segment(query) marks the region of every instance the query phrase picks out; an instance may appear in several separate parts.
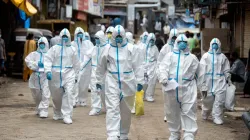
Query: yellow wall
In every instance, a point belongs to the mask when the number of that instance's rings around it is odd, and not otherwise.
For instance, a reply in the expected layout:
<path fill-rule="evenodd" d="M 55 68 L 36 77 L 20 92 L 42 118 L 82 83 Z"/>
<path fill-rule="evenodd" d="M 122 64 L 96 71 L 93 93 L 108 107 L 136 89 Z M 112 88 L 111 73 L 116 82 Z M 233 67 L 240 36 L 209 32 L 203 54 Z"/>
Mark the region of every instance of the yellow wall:
<path fill-rule="evenodd" d="M 77 21 L 75 22 L 75 26 L 74 31 L 75 29 L 75 28 L 79 27 L 83 28 L 86 33 L 88 30 L 88 28 L 87 21 Z"/>

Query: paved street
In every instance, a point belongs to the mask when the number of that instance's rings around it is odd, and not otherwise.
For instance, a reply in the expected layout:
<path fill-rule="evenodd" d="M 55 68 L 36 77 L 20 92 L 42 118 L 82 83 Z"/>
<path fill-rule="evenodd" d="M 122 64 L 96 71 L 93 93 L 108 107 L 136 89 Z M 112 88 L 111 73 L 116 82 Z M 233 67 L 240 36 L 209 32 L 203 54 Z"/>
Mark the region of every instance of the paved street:
<path fill-rule="evenodd" d="M 71 125 L 67 125 L 63 124 L 63 121 L 55 121 L 52 119 L 53 113 L 51 104 L 49 111 L 49 118 L 45 119 L 41 119 L 36 116 L 34 112 L 34 103 L 27 83 L 25 83 L 18 79 L 10 79 L 9 83 L 1 86 L 0 91 L 0 139 L 3 140 L 72 140 L 106 140 L 105 117 L 105 113 L 99 116 L 93 117 L 88 116 L 88 112 L 90 111 L 90 106 L 86 107 L 79 107 L 74 109 L 73 124 Z M 145 103 L 145 115 L 141 117 L 137 117 L 133 116 L 130 134 L 130 140 L 167 140 L 169 136 L 167 125 L 163 120 L 163 100 L 159 84 L 156 90 L 156 103 Z M 207 122 L 201 120 L 200 109 L 198 112 L 198 122 L 199 130 L 196 139 L 199 140 L 246 140 L 248 136 L 248 131 L 247 129 L 241 120 L 233 120 L 227 117 L 224 125 L 216 126 L 212 123 L 211 119 Z"/>

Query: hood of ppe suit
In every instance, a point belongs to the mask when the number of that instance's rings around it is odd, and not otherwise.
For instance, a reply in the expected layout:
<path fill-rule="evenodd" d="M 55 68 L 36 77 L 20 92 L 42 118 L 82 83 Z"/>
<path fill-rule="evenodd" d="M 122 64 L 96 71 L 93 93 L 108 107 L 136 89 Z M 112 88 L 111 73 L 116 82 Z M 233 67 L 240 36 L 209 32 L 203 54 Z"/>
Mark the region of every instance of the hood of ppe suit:
<path fill-rule="evenodd" d="M 84 36 L 85 34 L 85 37 L 88 37 L 90 41 L 90 36 L 88 32 L 85 32 Z"/>
<path fill-rule="evenodd" d="M 156 38 L 154 34 L 152 33 L 150 33 L 147 38 L 146 44 L 149 45 L 151 39 L 152 40 L 153 39 L 155 43 L 156 39 Z"/>
<path fill-rule="evenodd" d="M 123 40 L 122 43 L 117 47 L 122 47 L 127 44 L 126 35 L 125 34 L 125 30 L 121 25 L 117 25 L 115 28 L 114 32 L 112 34 L 111 42 L 111 46 L 117 46 L 116 39 L 117 36 L 121 36 Z"/>
<path fill-rule="evenodd" d="M 38 40 L 38 44 L 37 51 L 40 52 L 46 53 L 49 49 L 49 45 L 48 41 L 46 37 L 42 37 Z M 39 46 L 39 45 L 41 42 L 45 43 L 45 47 L 42 51 Z"/>
<path fill-rule="evenodd" d="M 111 32 L 112 34 L 115 28 L 111 26 L 107 28 L 106 33 Z"/>
<path fill-rule="evenodd" d="M 63 46 L 62 42 L 63 44 L 62 40 L 62 36 L 66 35 L 67 36 L 69 40 L 68 41 L 65 45 L 70 46 L 71 44 L 71 38 L 70 33 L 68 29 L 64 28 L 60 33 L 60 35 L 59 35 L 61 39 L 61 43 Z"/>
<path fill-rule="evenodd" d="M 84 31 L 81 27 L 77 27 L 75 30 L 74 37 L 74 41 L 77 41 L 77 34 L 79 33 L 83 33 L 83 41 L 85 37 L 84 35 L 85 35 Z"/>
<path fill-rule="evenodd" d="M 130 32 L 126 32 L 126 37 L 129 43 L 134 44 L 133 34 Z"/>
<path fill-rule="evenodd" d="M 169 36 L 168 43 L 169 44 L 171 44 L 171 41 L 172 37 L 176 36 L 177 38 L 179 34 L 179 33 L 177 29 L 171 29 Z"/>
<path fill-rule="evenodd" d="M 212 45 L 213 44 L 215 43 L 218 44 L 218 51 L 217 49 L 216 53 L 221 53 L 221 43 L 219 39 L 217 38 L 213 38 L 210 43 L 209 53 L 210 51 L 212 53 L 213 52 Z"/>
<path fill-rule="evenodd" d="M 148 32 L 144 32 L 141 36 L 141 43 L 145 43 L 142 41 L 144 40 L 144 36 L 148 36 L 149 35 Z"/>
<path fill-rule="evenodd" d="M 174 51 L 176 52 L 180 51 L 178 47 L 178 42 L 184 41 L 184 42 L 188 42 L 188 41 L 187 37 L 183 34 L 180 34 L 175 41 L 174 47 Z M 185 50 L 182 50 L 186 53 L 189 53 L 190 52 L 189 48 L 188 43 L 187 44 L 187 46 Z"/>
<path fill-rule="evenodd" d="M 100 46 L 104 46 L 106 43 L 106 37 L 103 31 L 101 30 L 102 31 L 98 31 L 95 35 L 95 37 L 99 38 L 100 42 Z"/>

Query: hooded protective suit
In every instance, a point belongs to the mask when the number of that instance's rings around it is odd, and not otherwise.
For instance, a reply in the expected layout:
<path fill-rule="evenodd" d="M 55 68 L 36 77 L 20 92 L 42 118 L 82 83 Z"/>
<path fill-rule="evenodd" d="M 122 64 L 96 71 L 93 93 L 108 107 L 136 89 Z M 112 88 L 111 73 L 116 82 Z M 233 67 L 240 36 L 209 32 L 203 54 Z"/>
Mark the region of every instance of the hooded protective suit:
<path fill-rule="evenodd" d="M 166 87 L 171 80 L 175 80 L 179 85 L 175 90 L 169 90 L 164 93 L 165 105 L 165 111 L 169 128 L 171 135 L 169 140 L 180 140 L 180 135 L 181 127 L 184 132 L 184 140 L 193 140 L 198 128 L 196 121 L 196 111 L 197 91 L 197 87 L 195 79 L 195 76 L 199 66 L 199 62 L 195 55 L 191 54 L 188 47 L 183 50 L 179 49 L 178 42 L 186 42 L 187 45 L 187 39 L 185 35 L 179 35 L 176 40 L 173 52 L 168 53 L 164 58 L 161 63 L 159 67 L 160 74 L 159 81 Z"/>
<path fill-rule="evenodd" d="M 96 44 L 95 48 L 92 54 L 92 64 L 91 83 L 91 97 L 92 109 L 89 115 L 95 115 L 99 114 L 102 108 L 102 103 L 103 103 L 105 109 L 105 94 L 104 89 L 105 85 L 102 85 L 103 89 L 102 88 L 99 94 L 96 87 L 97 82 L 96 75 L 96 73 L 97 65 L 101 65 L 97 63 L 99 63 L 99 58 L 105 48 L 105 47 L 107 44 L 105 35 L 103 31 L 99 31 L 95 34 L 95 38 L 98 38 L 100 40 L 100 44 Z M 93 109 L 93 113 L 92 111 Z"/>
<path fill-rule="evenodd" d="M 114 30 L 114 28 L 115 27 L 111 26 L 107 28 L 109 29 L 106 30 L 107 42 L 109 44 L 111 40 L 112 34 Z M 111 33 L 111 35 L 107 34 L 110 33 Z"/>
<path fill-rule="evenodd" d="M 172 29 L 170 32 L 168 42 L 167 40 L 167 44 L 164 45 L 161 50 L 159 54 L 158 61 L 157 59 L 158 66 L 162 61 L 163 59 L 166 54 L 173 51 L 174 47 L 174 42 L 172 41 L 175 41 L 171 39 L 174 37 L 178 37 L 179 34 L 177 29 Z"/>
<path fill-rule="evenodd" d="M 224 101 L 225 103 L 225 95 L 227 87 L 227 83 L 226 81 L 230 76 L 230 65 L 228 60 L 226 56 L 222 53 L 221 52 L 221 43 L 218 38 L 214 38 L 210 43 L 210 47 L 209 51 L 202 56 L 200 63 L 200 68 L 201 66 L 198 76 L 198 82 L 200 90 L 203 91 L 207 92 L 207 97 L 203 97 L 202 114 L 203 119 L 207 119 L 210 114 L 212 109 L 212 115 L 215 123 L 218 124 L 222 124 Z M 212 47 L 213 43 L 218 45 L 218 50 L 213 49 Z"/>
<path fill-rule="evenodd" d="M 138 61 L 137 57 L 138 58 L 140 54 L 136 51 L 132 50 L 134 47 L 129 46 L 132 44 L 127 43 L 124 27 L 117 25 L 112 35 L 111 43 L 106 46 L 103 51 L 100 57 L 99 62 L 100 65 L 97 66 L 96 75 L 98 85 L 104 85 L 103 80 L 105 77 L 105 100 L 107 112 L 106 117 L 106 126 L 107 130 L 108 140 L 118 140 L 118 136 L 122 140 L 128 139 L 128 135 L 130 127 L 131 121 L 131 116 L 130 111 L 133 106 L 134 102 L 134 96 L 136 91 L 136 87 L 137 83 L 143 84 L 143 71 L 138 69 L 142 68 L 137 66 Z M 119 40 L 120 43 L 118 43 L 118 38 Z"/>
<path fill-rule="evenodd" d="M 144 60 L 143 64 L 144 68 L 145 84 L 144 90 L 145 92 L 145 96 L 146 100 L 151 102 L 154 101 L 153 95 L 154 96 L 155 89 L 157 78 L 156 70 L 157 66 L 157 60 L 159 53 L 158 49 L 154 44 L 154 43 L 156 39 L 154 34 L 152 33 L 151 32 L 148 36 L 146 44 L 144 48 Z M 151 42 L 152 41 L 154 42 Z"/>
<path fill-rule="evenodd" d="M 91 66 L 92 53 L 93 53 L 95 47 L 94 46 L 90 40 L 85 40 L 82 45 L 80 62 L 81 64 L 78 80 L 79 87 L 78 102 L 79 102 L 81 106 L 86 106 L 87 99 L 89 92 L 88 94 L 88 89 L 90 84 L 91 74 L 92 67 Z"/>
<path fill-rule="evenodd" d="M 71 42 L 72 46 L 75 47 L 76 51 L 77 49 L 77 55 L 80 62 L 81 60 L 79 59 L 83 58 L 81 56 L 81 50 L 83 43 L 81 42 L 83 42 L 85 38 L 84 34 L 84 30 L 80 27 L 77 27 L 75 30 L 74 37 L 74 41 Z M 75 91 L 73 95 L 75 100 L 74 102 L 73 100 L 73 105 L 75 106 L 78 102 L 78 97 L 79 91 L 78 80 L 76 84 L 75 83 L 74 91 Z M 83 35 L 80 35 L 81 34 Z M 80 102 L 79 103 L 80 105 Z"/>
<path fill-rule="evenodd" d="M 159 68 L 160 64 L 164 58 L 167 54 L 173 51 L 174 47 L 175 40 L 172 40 L 173 37 L 176 37 L 177 38 L 179 34 L 177 29 L 172 29 L 170 32 L 168 41 L 166 42 L 168 43 L 164 45 L 161 50 L 158 57 L 157 62 L 157 72 L 156 72 L 157 74 L 158 80 L 160 76 Z M 164 88 L 162 85 L 162 91 L 164 94 Z M 167 118 L 165 116 L 164 120 L 166 121 Z"/>
<path fill-rule="evenodd" d="M 49 44 L 46 38 L 45 37 L 41 37 L 38 41 L 38 46 L 37 51 L 31 52 L 25 59 L 26 64 L 30 70 L 31 69 L 33 71 L 32 75 L 30 77 L 29 82 L 29 86 L 31 90 L 33 98 L 34 98 L 36 104 L 37 114 L 41 115 L 39 116 L 42 117 L 47 117 L 48 115 L 49 100 L 50 96 L 50 91 L 48 85 L 48 81 L 46 77 L 46 73 L 44 73 L 44 65 L 43 67 L 44 61 L 44 57 L 46 53 L 49 49 Z M 44 48 L 40 48 L 39 45 L 40 43 L 44 43 L 45 45 L 45 47 Z"/>
<path fill-rule="evenodd" d="M 66 123 L 72 123 L 71 116 L 72 118 L 73 108 L 73 101 L 74 99 L 73 94 L 74 90 L 75 80 L 79 71 L 79 67 L 80 65 L 76 49 L 71 45 L 70 38 L 70 34 L 68 30 L 64 29 L 60 32 L 60 36 L 62 39 L 62 45 L 56 45 L 51 48 L 47 53 L 45 56 L 44 60 L 45 64 L 45 71 L 47 75 L 48 80 L 50 77 L 49 83 L 49 87 L 52 94 L 52 97 L 54 105 L 54 117 L 53 117 L 55 120 L 62 119 L 62 114 L 63 116 L 65 124 Z M 63 38 L 65 35 L 68 39 L 69 40 Z"/>

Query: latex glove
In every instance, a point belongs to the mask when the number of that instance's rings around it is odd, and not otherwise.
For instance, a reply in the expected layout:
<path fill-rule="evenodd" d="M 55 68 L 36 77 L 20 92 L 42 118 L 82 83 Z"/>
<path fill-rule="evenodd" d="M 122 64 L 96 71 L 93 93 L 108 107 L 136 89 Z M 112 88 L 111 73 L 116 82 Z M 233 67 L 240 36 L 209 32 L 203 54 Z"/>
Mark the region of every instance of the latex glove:
<path fill-rule="evenodd" d="M 39 68 L 44 68 L 44 64 L 40 61 L 38 63 Z"/>
<path fill-rule="evenodd" d="M 47 78 L 48 80 L 52 80 L 52 73 L 50 72 L 47 73 Z"/>
<path fill-rule="evenodd" d="M 203 99 L 207 97 L 207 91 L 202 91 L 202 95 Z"/>
<path fill-rule="evenodd" d="M 4 65 L 5 63 L 3 59 L 1 66 L 1 68 L 4 68 Z"/>
<path fill-rule="evenodd" d="M 137 90 L 138 92 L 142 90 L 143 88 L 144 87 L 140 84 L 137 85 Z"/>

